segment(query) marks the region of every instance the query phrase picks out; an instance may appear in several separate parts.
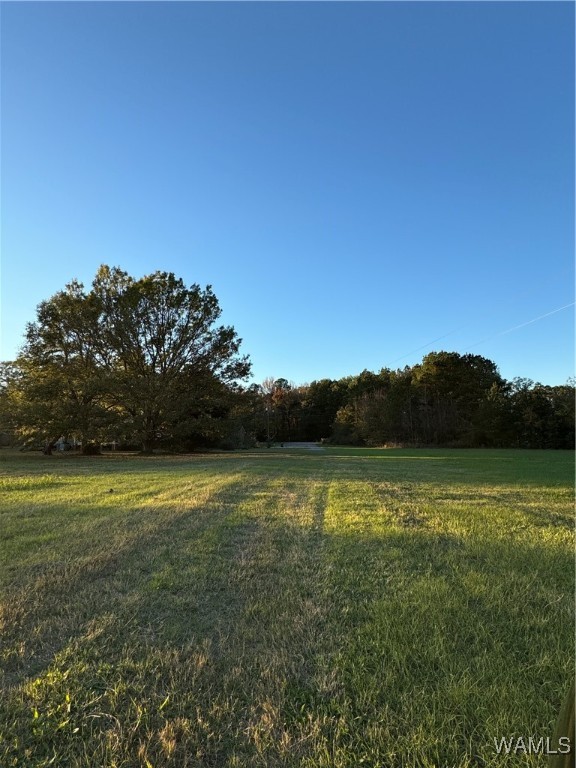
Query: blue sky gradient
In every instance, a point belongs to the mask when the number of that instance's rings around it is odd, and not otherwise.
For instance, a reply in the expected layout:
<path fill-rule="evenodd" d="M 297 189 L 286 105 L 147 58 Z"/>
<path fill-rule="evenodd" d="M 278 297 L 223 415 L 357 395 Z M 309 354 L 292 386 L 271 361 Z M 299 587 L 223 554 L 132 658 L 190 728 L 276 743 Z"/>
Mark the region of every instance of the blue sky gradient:
<path fill-rule="evenodd" d="M 136 277 L 157 269 L 172 271 L 189 283 L 211 284 L 222 305 L 224 323 L 234 324 L 252 361 L 255 381 L 270 375 L 298 382 L 418 363 L 426 352 L 442 349 L 492 358 L 506 378 L 521 376 L 551 384 L 564 383 L 574 370 L 574 244 L 574 6 L 573 2 L 175 3 L 2 3 L 1 9 L 2 83 L 2 160 L 1 359 L 13 359 L 37 304 L 76 277 L 89 284 L 100 263 L 120 266 Z"/>

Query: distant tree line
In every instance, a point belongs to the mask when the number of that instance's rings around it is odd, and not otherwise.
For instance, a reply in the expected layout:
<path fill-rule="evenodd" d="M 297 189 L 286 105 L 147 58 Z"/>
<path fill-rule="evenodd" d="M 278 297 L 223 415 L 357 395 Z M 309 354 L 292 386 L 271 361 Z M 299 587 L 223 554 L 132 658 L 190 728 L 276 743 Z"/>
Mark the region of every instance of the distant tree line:
<path fill-rule="evenodd" d="M 546 386 L 521 377 L 508 382 L 501 377 L 495 364 L 484 357 L 441 351 L 427 354 L 420 364 L 394 371 L 384 368 L 378 374 L 367 371 L 336 380 L 324 379 L 302 386 L 291 385 L 282 378 L 260 389 L 259 397 L 272 416 L 272 434 L 275 440 L 316 440 L 323 438 L 338 444 L 375 446 L 388 445 L 474 447 L 573 448 L 575 437 L 575 389 L 573 380 L 562 386 Z M 264 439 L 262 416 L 257 434 Z"/>
<path fill-rule="evenodd" d="M 311 441 L 326 440 L 337 444 L 477 447 L 574 448 L 575 389 L 573 380 L 562 386 L 547 386 L 525 379 L 503 380 L 493 362 L 481 356 L 442 351 L 426 354 L 421 363 L 399 370 L 366 371 L 336 380 L 325 379 L 298 386 L 282 378 L 268 378 L 261 385 L 242 386 L 250 371 L 250 361 L 239 353 L 241 341 L 232 327 L 216 326 L 221 310 L 209 285 L 203 291 L 197 284 L 188 287 L 171 273 L 157 272 L 139 279 L 104 265 L 99 269 L 89 290 L 75 280 L 38 307 L 36 320 L 27 326 L 24 345 L 16 361 L 0 363 L 0 434 L 6 442 L 48 449 L 57 444 L 78 445 L 86 453 L 97 451 L 102 444 L 122 448 L 189 450 L 203 447 L 242 448 L 261 442 Z"/>

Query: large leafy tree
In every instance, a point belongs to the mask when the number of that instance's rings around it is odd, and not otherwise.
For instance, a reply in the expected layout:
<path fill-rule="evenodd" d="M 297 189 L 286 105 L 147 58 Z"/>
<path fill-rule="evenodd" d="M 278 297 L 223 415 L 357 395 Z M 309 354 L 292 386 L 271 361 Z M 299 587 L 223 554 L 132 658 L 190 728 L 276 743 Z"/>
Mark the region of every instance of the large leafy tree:
<path fill-rule="evenodd" d="M 430 353 L 424 357 L 422 363 L 413 367 L 413 385 L 419 396 L 419 426 L 422 442 L 440 444 L 460 439 L 470 442 L 472 439 L 473 427 L 479 407 L 494 385 L 501 387 L 504 383 L 495 364 L 482 356 L 441 351 Z"/>
<path fill-rule="evenodd" d="M 77 433 L 83 441 L 110 436 L 140 441 L 145 451 L 151 451 L 160 439 L 185 436 L 187 431 L 197 432 L 201 423 L 206 430 L 211 418 L 217 415 L 235 382 L 246 377 L 250 368 L 248 358 L 239 354 L 240 340 L 232 327 L 216 326 L 221 313 L 217 299 L 209 285 L 203 290 L 196 284 L 188 287 L 172 273 L 158 271 L 136 280 L 120 269 L 102 265 L 98 271 L 89 292 L 77 281 L 39 306 L 36 321 L 28 325 L 25 344 L 17 364 L 23 372 L 22 401 L 28 405 L 28 416 L 23 411 L 21 428 L 44 424 L 45 436 L 51 439 L 59 433 Z"/>
<path fill-rule="evenodd" d="M 14 367 L 18 375 L 13 375 L 8 388 L 8 399 L 12 419 L 17 432 L 27 442 L 43 441 L 50 445 L 62 435 L 76 437 L 86 446 L 89 441 L 102 438 L 112 416 L 102 396 L 102 372 L 99 362 L 97 339 L 99 308 L 94 296 L 85 294 L 82 285 L 73 280 L 66 288 L 38 306 L 36 322 L 28 324 L 25 343 Z"/>

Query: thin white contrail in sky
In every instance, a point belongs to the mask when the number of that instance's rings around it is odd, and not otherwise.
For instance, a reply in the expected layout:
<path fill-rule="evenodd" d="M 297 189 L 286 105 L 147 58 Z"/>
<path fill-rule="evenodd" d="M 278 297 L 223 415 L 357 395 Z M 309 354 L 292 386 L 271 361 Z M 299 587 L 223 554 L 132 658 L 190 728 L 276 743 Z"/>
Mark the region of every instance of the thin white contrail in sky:
<path fill-rule="evenodd" d="M 508 329 L 497 333 L 464 348 L 470 349 L 486 342 L 492 339 L 512 332 L 570 307 L 574 306 L 576 302 L 572 302 L 568 304 Z M 473 323 L 469 322 L 417 348 L 391 361 L 391 364 L 410 356 L 414 353 L 424 349 L 441 340 L 469 326 Z"/>
<path fill-rule="evenodd" d="M 425 349 L 431 346 L 437 342 L 446 338 L 473 325 L 473 320 L 470 321 L 453 329 L 446 333 L 396 358 L 389 363 L 392 364 L 406 358 L 415 353 Z M 574 305 L 574 302 L 550 312 L 502 332 L 496 334 L 490 338 L 505 334 L 529 324 Z M 528 298 L 534 294 L 534 289 L 516 294 L 516 299 L 521 298 Z M 472 347 L 482 343 L 490 339 L 484 339 L 471 345 Z"/>
<path fill-rule="evenodd" d="M 493 339 L 507 334 L 529 325 L 549 316 L 568 308 L 574 306 L 576 302 L 572 302 L 568 304 L 553 310 L 549 312 L 534 318 L 526 322 L 517 325 L 508 329 L 492 335 L 465 348 L 468 349 L 477 346 Z"/>
<path fill-rule="evenodd" d="M 445 338 L 471 325 L 471 323 L 467 323 L 465 326 L 461 326 L 415 349 L 391 361 L 391 365 L 392 364 L 409 356 L 416 352 L 420 351 Z"/>

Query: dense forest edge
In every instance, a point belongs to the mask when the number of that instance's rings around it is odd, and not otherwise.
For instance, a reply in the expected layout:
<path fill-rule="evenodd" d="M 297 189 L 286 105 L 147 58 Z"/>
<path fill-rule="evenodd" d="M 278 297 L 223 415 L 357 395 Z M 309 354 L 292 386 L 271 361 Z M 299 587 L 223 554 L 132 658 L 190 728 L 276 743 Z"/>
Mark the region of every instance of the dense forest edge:
<path fill-rule="evenodd" d="M 521 377 L 508 382 L 500 376 L 494 362 L 480 356 L 441 351 L 427 354 L 419 364 L 396 371 L 384 368 L 378 373 L 367 371 L 337 380 L 325 379 L 297 387 L 279 379 L 253 391 L 254 403 L 269 409 L 272 436 L 277 440 L 323 440 L 341 445 L 414 447 L 423 446 L 455 447 L 574 448 L 575 390 L 573 382 L 560 386 L 546 386 Z M 261 418 L 254 425 L 261 440 L 265 432 Z"/>
<path fill-rule="evenodd" d="M 172 273 L 158 272 L 136 280 L 117 267 L 100 266 L 89 292 L 77 280 L 38 306 L 36 321 L 28 324 L 22 348 L 17 360 L 0 363 L 0 439 L 3 444 L 45 450 L 77 448 L 85 453 L 98 452 L 102 446 L 117 449 L 187 451 L 210 448 L 231 450 L 288 441 L 320 441 L 343 445 L 380 446 L 495 447 L 573 449 L 575 438 L 575 381 L 552 387 L 521 378 L 505 381 L 494 362 L 481 356 L 447 351 L 430 352 L 418 364 L 395 370 L 366 371 L 335 380 L 327 378 L 300 385 L 272 376 L 260 384 L 243 385 L 250 375 L 250 358 L 239 353 L 241 342 L 233 327 L 216 326 L 221 311 L 211 287 L 187 286 Z"/>

